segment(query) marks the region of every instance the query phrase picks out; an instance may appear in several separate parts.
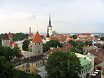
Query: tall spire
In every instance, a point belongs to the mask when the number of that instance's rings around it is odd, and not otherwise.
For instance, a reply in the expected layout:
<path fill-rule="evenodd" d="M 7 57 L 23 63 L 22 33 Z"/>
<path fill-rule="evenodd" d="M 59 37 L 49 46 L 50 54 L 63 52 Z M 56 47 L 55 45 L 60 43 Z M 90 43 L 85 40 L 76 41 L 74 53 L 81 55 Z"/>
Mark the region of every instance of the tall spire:
<path fill-rule="evenodd" d="M 51 25 L 51 16 L 49 12 L 49 27 L 53 27 Z"/>

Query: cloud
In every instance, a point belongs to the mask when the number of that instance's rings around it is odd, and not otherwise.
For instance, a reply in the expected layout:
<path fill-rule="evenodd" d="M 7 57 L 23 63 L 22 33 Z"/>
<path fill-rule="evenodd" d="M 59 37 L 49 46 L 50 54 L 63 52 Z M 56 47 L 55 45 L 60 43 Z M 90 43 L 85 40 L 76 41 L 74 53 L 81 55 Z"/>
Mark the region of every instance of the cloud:
<path fill-rule="evenodd" d="M 34 31 L 35 31 L 36 27 L 37 24 L 38 26 L 39 31 L 46 32 L 45 30 L 46 30 L 48 23 L 48 15 L 50 11 L 52 18 L 52 25 L 55 30 L 59 32 L 96 32 L 100 31 L 104 32 L 103 30 L 104 28 L 104 0 L 46 0 L 26 0 L 1 0 L 4 2 L 0 3 L 1 5 L 2 3 L 2 7 L 0 9 L 0 25 L 2 29 L 0 29 L 1 33 L 3 31 L 7 31 L 4 27 L 9 26 L 7 25 L 12 24 L 10 28 L 14 31 L 17 32 L 22 31 L 26 31 L 28 30 L 28 26 L 32 26 Z M 16 26 L 18 27 L 16 30 Z"/>
<path fill-rule="evenodd" d="M 27 19 L 30 20 L 34 20 L 38 18 L 38 16 L 33 14 Z"/>

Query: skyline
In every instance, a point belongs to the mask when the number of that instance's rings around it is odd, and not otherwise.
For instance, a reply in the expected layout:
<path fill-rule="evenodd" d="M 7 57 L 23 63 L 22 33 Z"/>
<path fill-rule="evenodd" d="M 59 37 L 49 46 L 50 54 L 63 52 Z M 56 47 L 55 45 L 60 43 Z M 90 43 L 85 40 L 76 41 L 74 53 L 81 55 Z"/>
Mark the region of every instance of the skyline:
<path fill-rule="evenodd" d="M 43 0 L 37 0 L 39 1 L 33 0 L 0 0 L 0 32 L 3 33 L 11 31 L 9 32 L 28 32 L 30 27 L 32 28 L 32 32 L 36 32 L 37 30 L 40 32 L 46 32 L 48 24 L 49 16 L 49 12 L 51 15 L 51 17 L 53 29 L 54 30 L 60 33 L 64 33 L 62 32 L 69 33 L 84 33 L 88 32 L 89 33 L 100 32 L 104 33 L 104 1 L 102 0 L 66 0 L 47 0 L 49 1 Z"/>

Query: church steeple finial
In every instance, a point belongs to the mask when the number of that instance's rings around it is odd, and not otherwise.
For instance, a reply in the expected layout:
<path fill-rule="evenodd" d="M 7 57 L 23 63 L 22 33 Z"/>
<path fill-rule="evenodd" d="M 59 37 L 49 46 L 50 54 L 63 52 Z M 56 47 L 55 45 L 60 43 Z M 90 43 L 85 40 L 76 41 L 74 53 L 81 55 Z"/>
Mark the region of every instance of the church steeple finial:
<path fill-rule="evenodd" d="M 49 12 L 49 26 L 51 26 L 51 16 Z"/>

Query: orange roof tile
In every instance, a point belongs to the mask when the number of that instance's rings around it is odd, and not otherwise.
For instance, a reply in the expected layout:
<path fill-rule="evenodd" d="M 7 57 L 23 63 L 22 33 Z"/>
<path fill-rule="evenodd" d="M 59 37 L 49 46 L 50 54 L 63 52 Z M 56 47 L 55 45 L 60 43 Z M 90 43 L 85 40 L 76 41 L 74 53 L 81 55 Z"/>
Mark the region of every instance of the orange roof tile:
<path fill-rule="evenodd" d="M 42 41 L 42 40 L 39 33 L 37 32 L 39 31 L 37 31 L 33 38 L 33 41 L 31 42 L 37 43 L 41 43 Z"/>
<path fill-rule="evenodd" d="M 8 37 L 12 37 L 13 35 L 10 31 L 8 34 Z"/>
<path fill-rule="evenodd" d="M 13 43 L 14 48 L 15 47 L 18 47 L 18 44 L 17 43 Z"/>

